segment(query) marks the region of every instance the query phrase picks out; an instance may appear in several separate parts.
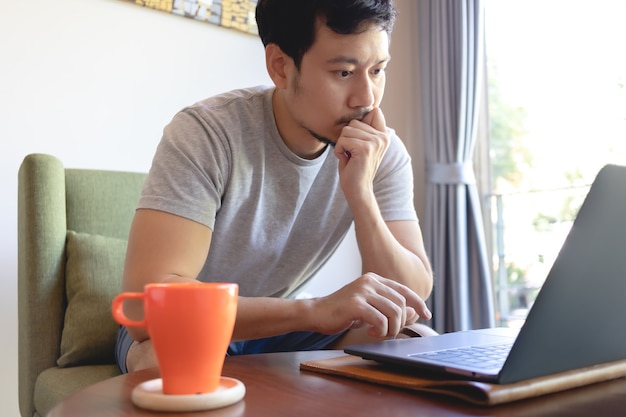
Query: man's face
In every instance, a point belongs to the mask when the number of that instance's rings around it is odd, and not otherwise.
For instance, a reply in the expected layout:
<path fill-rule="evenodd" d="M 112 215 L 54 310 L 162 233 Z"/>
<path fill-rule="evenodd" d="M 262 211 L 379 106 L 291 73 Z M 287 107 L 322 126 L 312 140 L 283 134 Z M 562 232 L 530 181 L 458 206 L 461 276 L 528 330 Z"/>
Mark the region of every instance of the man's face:
<path fill-rule="evenodd" d="M 373 108 L 379 106 L 383 96 L 385 84 L 385 69 L 389 59 L 389 41 L 388 34 L 377 26 L 371 24 L 367 30 L 357 34 L 341 35 L 334 32 L 319 21 L 315 42 L 303 57 L 299 72 L 294 70 L 290 78 L 289 86 L 285 93 L 285 99 L 292 121 L 310 137 L 325 143 L 334 143 L 340 135 L 342 128 L 354 119 L 360 119 Z"/>

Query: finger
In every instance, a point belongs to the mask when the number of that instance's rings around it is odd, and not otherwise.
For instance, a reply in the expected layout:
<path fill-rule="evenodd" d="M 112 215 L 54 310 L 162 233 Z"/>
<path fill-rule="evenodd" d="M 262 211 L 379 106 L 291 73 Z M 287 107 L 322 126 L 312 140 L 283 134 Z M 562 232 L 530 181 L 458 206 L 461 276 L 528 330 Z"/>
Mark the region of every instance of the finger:
<path fill-rule="evenodd" d="M 420 317 L 419 315 L 414 308 L 406 306 L 405 311 L 406 319 L 404 323 L 404 326 L 412 324 L 416 322 Z"/>
<path fill-rule="evenodd" d="M 383 132 L 386 130 L 386 121 L 383 113 L 380 108 L 376 107 L 369 112 L 362 120 L 362 122 L 367 124 L 375 129 L 375 130 Z"/>
<path fill-rule="evenodd" d="M 426 320 L 430 320 L 432 318 L 432 314 L 430 310 L 428 308 L 425 302 L 420 298 L 419 297 L 419 302 L 416 304 L 412 304 L 412 306 L 420 317 Z"/>
<path fill-rule="evenodd" d="M 428 308 L 425 301 L 418 295 L 413 291 L 404 285 L 390 279 L 384 278 L 378 276 L 377 279 L 380 280 L 390 287 L 392 288 L 405 297 L 406 301 L 406 306 L 413 308 L 421 318 L 428 320 L 432 319 L 432 314 Z"/>
<path fill-rule="evenodd" d="M 406 320 L 406 309 L 404 304 L 400 304 L 385 296 L 380 295 L 369 300 L 371 306 L 381 313 L 385 318 L 386 325 L 380 329 L 379 337 L 395 337 L 400 331 Z"/>
<path fill-rule="evenodd" d="M 429 320 L 432 318 L 432 314 L 428 308 L 425 301 L 415 294 L 414 293 L 406 296 L 406 304 L 407 308 L 411 308 L 414 310 L 415 314 L 424 319 Z"/>
<path fill-rule="evenodd" d="M 400 331 L 407 319 L 406 299 L 403 295 L 378 280 L 374 279 L 372 285 L 373 292 L 367 296 L 366 301 L 369 305 L 385 317 L 386 325 L 386 333 L 381 332 L 385 329 L 381 328 L 378 337 L 395 337 Z"/>
<path fill-rule="evenodd" d="M 378 337 L 395 337 L 409 320 L 417 320 L 417 314 L 414 308 L 407 309 L 406 298 L 400 291 L 404 291 L 412 293 L 408 288 L 394 281 L 383 278 L 373 273 L 367 273 L 358 280 L 358 284 L 367 290 L 363 299 L 361 300 L 365 303 L 362 312 L 364 321 L 371 326 L 369 333 L 373 336 Z"/>
<path fill-rule="evenodd" d="M 349 160 L 351 156 L 351 152 L 343 145 L 344 141 L 340 140 L 338 140 L 335 146 L 334 151 L 334 155 L 339 159 L 340 163 L 340 168 L 346 164 Z"/>
<path fill-rule="evenodd" d="M 358 329 L 362 328 L 365 324 L 362 320 L 356 320 L 352 322 L 352 323 L 349 327 L 349 329 Z"/>
<path fill-rule="evenodd" d="M 384 314 L 377 308 L 369 304 L 367 308 L 362 311 L 360 315 L 362 317 L 359 321 L 369 326 L 368 334 L 369 334 L 373 337 L 380 338 L 384 338 L 388 337 L 389 331 L 389 321 L 388 317 Z"/>

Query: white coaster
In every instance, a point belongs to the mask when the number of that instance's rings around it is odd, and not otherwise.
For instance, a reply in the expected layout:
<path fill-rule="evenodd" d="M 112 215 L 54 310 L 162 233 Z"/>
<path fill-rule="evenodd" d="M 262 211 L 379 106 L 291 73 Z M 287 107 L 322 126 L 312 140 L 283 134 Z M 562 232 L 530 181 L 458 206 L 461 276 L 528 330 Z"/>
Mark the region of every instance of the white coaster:
<path fill-rule="evenodd" d="M 143 382 L 133 389 L 131 398 L 133 403 L 138 407 L 154 411 L 185 412 L 208 410 L 224 407 L 235 403 L 241 400 L 244 396 L 246 391 L 245 386 L 241 381 L 233 378 L 221 377 L 219 386 L 216 391 L 204 394 L 174 395 L 163 394 L 162 389 L 162 379 L 159 378 Z"/>

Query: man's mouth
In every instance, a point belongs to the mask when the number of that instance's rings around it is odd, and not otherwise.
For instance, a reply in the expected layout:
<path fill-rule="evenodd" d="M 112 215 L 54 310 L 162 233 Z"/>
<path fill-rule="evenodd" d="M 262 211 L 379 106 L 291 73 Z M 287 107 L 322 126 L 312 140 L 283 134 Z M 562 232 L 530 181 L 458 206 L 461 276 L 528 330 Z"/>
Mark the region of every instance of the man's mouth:
<path fill-rule="evenodd" d="M 337 121 L 337 125 L 343 126 L 347 126 L 352 120 L 357 120 L 362 121 L 365 116 L 372 110 L 370 109 L 366 110 L 363 110 L 358 112 L 341 118 Z"/>
<path fill-rule="evenodd" d="M 370 109 L 366 110 L 362 110 L 341 118 L 337 121 L 336 125 L 342 128 L 348 125 L 353 120 L 357 120 L 362 121 L 365 116 L 372 110 Z M 310 135 L 322 143 L 326 145 L 335 146 L 335 141 L 329 138 L 316 133 L 310 129 L 307 129 Z"/>

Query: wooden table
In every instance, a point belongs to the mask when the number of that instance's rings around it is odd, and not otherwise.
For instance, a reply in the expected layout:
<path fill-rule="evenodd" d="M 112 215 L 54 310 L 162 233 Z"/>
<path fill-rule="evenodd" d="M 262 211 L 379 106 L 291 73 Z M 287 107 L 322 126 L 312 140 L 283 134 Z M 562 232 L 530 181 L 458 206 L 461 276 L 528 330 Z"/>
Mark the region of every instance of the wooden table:
<path fill-rule="evenodd" d="M 412 416 L 505 416 L 509 417 L 522 416 L 611 416 L 626 415 L 626 378 L 538 398 L 490 408 L 474 406 L 437 396 L 415 393 L 339 377 L 325 375 L 299 370 L 299 365 L 302 361 L 332 357 L 342 355 L 341 351 L 317 351 L 313 352 L 294 352 L 228 357 L 225 362 L 223 375 L 240 379 L 246 386 L 247 391 L 243 400 L 234 405 L 211 411 L 179 414 L 190 417 L 287 417 L 296 416 L 301 417 L 318 416 L 322 417 L 391 416 L 395 417 Z M 51 410 L 47 417 L 128 417 L 167 416 L 167 413 L 157 413 L 139 409 L 132 404 L 130 398 L 132 389 L 141 382 L 158 377 L 158 370 L 152 369 L 115 377 L 88 387 L 71 396 Z"/>

